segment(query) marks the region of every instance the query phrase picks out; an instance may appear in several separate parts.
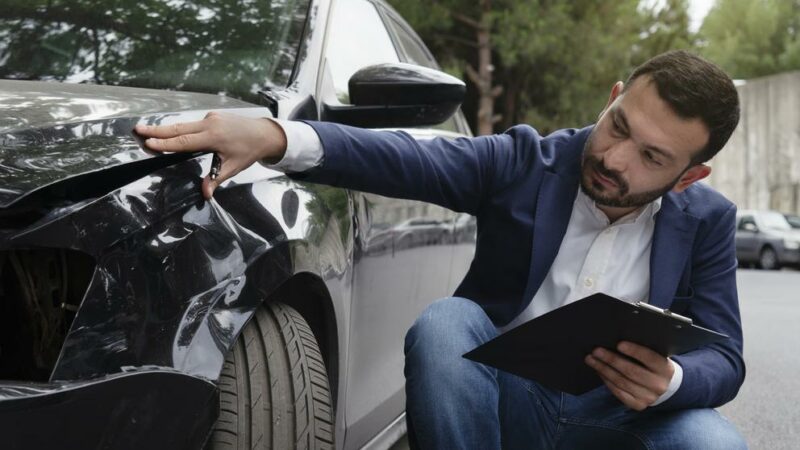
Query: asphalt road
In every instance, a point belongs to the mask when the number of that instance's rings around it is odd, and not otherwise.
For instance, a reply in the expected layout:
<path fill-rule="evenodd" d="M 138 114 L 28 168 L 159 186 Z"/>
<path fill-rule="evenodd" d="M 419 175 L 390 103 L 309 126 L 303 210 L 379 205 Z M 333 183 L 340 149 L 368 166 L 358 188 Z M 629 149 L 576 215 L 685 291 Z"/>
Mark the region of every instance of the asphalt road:
<path fill-rule="evenodd" d="M 785 270 L 777 272 L 769 272 L 753 270 L 739 270 L 738 283 L 743 325 L 747 373 L 746 380 L 737 398 L 719 410 L 737 425 L 752 449 L 786 450 L 800 448 L 800 363 L 800 357 L 796 352 L 800 352 L 800 272 Z"/>
<path fill-rule="evenodd" d="M 800 352 L 800 271 L 785 270 L 776 272 L 752 270 L 740 270 L 737 274 L 745 344 L 745 358 L 747 366 L 747 378 L 737 398 L 719 410 L 741 430 L 751 450 L 788 450 L 800 448 L 800 356 L 794 352 Z M 409 448 L 405 438 L 393 446 L 390 450 L 405 450 Z"/>

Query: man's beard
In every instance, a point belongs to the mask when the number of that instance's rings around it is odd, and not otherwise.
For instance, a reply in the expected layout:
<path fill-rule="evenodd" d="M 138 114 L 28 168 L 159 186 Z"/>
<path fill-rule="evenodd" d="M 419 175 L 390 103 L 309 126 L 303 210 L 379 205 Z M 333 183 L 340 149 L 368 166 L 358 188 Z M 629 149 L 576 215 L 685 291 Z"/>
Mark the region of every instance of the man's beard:
<path fill-rule="evenodd" d="M 628 194 L 629 186 L 626 180 L 619 174 L 605 167 L 602 162 L 588 152 L 591 139 L 587 143 L 584 151 L 582 163 L 581 190 L 598 205 L 610 207 L 622 208 L 637 207 L 645 205 L 664 195 L 674 187 L 680 179 L 683 173 L 670 183 L 659 188 L 645 192 L 632 194 Z M 616 195 L 604 193 L 609 189 L 607 187 L 594 181 L 589 174 L 589 170 L 593 170 L 616 184 L 618 191 Z"/>

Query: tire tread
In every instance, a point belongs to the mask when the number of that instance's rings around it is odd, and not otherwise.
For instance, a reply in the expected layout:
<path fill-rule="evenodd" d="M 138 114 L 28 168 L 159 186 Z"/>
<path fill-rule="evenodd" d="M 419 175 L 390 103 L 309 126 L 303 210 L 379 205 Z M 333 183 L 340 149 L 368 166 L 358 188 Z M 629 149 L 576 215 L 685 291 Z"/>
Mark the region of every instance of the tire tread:
<path fill-rule="evenodd" d="M 314 334 L 302 316 L 295 309 L 280 303 L 269 303 L 258 309 L 227 356 L 218 383 L 220 394 L 220 415 L 206 447 L 212 450 L 320 449 L 325 450 L 334 448 L 334 424 L 327 373 Z"/>

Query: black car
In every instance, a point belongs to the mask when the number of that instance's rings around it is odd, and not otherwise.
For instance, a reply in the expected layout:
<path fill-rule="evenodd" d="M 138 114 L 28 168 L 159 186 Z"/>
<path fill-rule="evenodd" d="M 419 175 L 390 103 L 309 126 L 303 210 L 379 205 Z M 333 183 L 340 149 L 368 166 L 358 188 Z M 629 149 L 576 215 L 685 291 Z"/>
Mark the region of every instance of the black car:
<path fill-rule="evenodd" d="M 469 218 L 437 206 L 301 182 L 258 164 L 227 181 L 209 202 L 200 197 L 200 182 L 212 159 L 208 153 L 161 155 L 147 151 L 132 130 L 136 123 L 167 124 L 199 119 L 213 109 L 254 117 L 325 120 L 370 127 L 404 128 L 421 139 L 470 135 L 459 107 L 465 84 L 441 71 L 414 31 L 381 0 L 142 0 L 134 2 L 82 0 L 10 1 L 0 7 L 0 358 L 0 434 L 4 449 L 386 448 L 404 432 L 403 336 L 417 315 L 432 301 L 451 293 L 466 271 L 474 250 L 475 230 Z M 386 239 L 387 233 L 420 216 L 435 224 L 435 232 L 396 246 Z"/>

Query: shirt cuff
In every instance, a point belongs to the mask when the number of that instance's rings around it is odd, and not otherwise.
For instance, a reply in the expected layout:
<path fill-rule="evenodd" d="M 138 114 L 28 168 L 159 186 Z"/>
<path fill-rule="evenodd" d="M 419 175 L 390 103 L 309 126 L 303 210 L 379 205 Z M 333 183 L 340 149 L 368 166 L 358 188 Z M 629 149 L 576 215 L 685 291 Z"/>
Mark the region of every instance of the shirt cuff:
<path fill-rule="evenodd" d="M 671 359 L 668 360 L 672 365 L 674 369 L 673 375 L 667 389 L 651 406 L 655 406 L 669 399 L 673 395 L 677 392 L 682 382 L 683 376 L 683 371 L 681 366 L 677 363 Z"/>
<path fill-rule="evenodd" d="M 287 145 L 285 153 L 282 159 L 274 164 L 269 164 L 263 163 L 266 167 L 284 172 L 302 172 L 316 167 L 321 165 L 324 155 L 321 142 L 317 134 L 307 123 L 277 119 L 269 119 L 281 127 L 286 137 Z"/>

